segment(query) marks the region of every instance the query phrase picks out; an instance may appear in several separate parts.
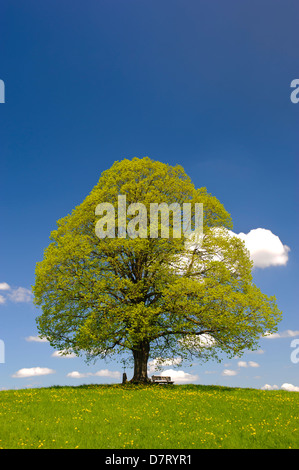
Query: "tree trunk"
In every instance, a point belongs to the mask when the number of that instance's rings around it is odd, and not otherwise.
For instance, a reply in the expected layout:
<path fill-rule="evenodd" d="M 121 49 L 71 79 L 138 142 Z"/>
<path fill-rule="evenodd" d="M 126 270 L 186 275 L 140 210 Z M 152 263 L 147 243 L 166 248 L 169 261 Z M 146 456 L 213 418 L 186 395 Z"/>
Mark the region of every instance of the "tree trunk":
<path fill-rule="evenodd" d="M 151 382 L 147 375 L 147 366 L 149 355 L 150 347 L 148 342 L 142 342 L 137 347 L 132 350 L 134 361 L 134 375 L 130 382 L 138 383 L 142 383 Z"/>

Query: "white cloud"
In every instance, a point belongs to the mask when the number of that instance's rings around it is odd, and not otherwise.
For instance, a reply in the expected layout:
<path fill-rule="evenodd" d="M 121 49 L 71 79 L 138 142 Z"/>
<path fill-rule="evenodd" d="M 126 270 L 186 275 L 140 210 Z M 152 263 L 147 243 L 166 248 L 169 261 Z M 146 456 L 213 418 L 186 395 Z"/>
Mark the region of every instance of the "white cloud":
<path fill-rule="evenodd" d="M 228 369 L 224 369 L 221 375 L 224 376 L 233 376 L 237 375 L 237 371 L 232 370 Z"/>
<path fill-rule="evenodd" d="M 267 384 L 266 384 L 262 387 L 260 388 L 263 390 L 277 390 L 278 388 L 278 386 L 276 385 L 272 385 L 274 386 Z"/>
<path fill-rule="evenodd" d="M 57 351 L 53 352 L 51 356 L 51 357 L 62 358 L 73 358 L 77 357 L 75 353 L 71 351 L 69 351 L 65 349 L 66 350 Z"/>
<path fill-rule="evenodd" d="M 13 373 L 12 377 L 17 378 L 22 378 L 35 376 L 46 375 L 50 374 L 55 373 L 55 371 L 51 369 L 47 368 L 35 367 L 31 368 L 23 368 L 19 370 L 14 374 Z"/>
<path fill-rule="evenodd" d="M 279 333 L 268 334 L 267 332 L 261 337 L 264 338 L 270 339 L 285 338 L 290 337 L 299 336 L 299 330 L 291 330 L 289 329 Z"/>
<path fill-rule="evenodd" d="M 293 392 L 291 391 L 299 392 L 299 387 L 289 383 L 285 383 L 280 386 L 281 390 L 289 391 Z M 272 385 L 266 384 L 262 387 L 260 388 L 263 390 L 277 390 L 280 388 L 276 385 Z"/>
<path fill-rule="evenodd" d="M 279 338 L 281 337 L 279 333 L 275 333 L 271 334 L 266 333 L 265 335 L 262 335 L 262 338 L 273 339 Z"/>
<path fill-rule="evenodd" d="M 178 365 L 181 364 L 182 360 L 180 357 L 176 357 L 178 358 L 171 358 L 164 360 L 163 360 L 160 358 L 156 358 L 151 361 L 149 361 L 148 366 L 148 368 L 149 372 L 153 372 L 160 369 L 161 367 Z"/>
<path fill-rule="evenodd" d="M 288 262 L 290 247 L 282 243 L 279 237 L 271 232 L 271 230 L 260 228 L 250 230 L 247 234 L 242 232 L 237 234 L 229 230 L 217 227 L 213 230 L 215 235 L 221 236 L 222 234 L 237 237 L 243 241 L 250 254 L 250 257 L 253 262 L 254 267 L 259 268 L 265 268 L 271 266 L 285 266 Z M 187 250 L 185 255 L 183 257 L 179 257 L 178 264 L 174 268 L 178 273 L 182 272 L 190 265 L 191 259 L 191 252 L 195 249 L 196 244 L 188 242 L 186 245 Z M 209 258 L 210 260 L 214 259 L 220 261 L 224 259 L 221 253 L 221 244 L 216 251 Z M 197 262 L 199 270 L 202 266 L 202 262 Z M 204 283 L 204 278 L 198 280 Z M 215 249 L 218 243 L 215 240 Z"/>
<path fill-rule="evenodd" d="M 181 370 L 180 370 L 169 369 L 164 371 L 159 375 L 166 376 L 170 376 L 172 380 L 176 383 L 187 383 L 194 382 L 199 379 L 199 375 L 190 374 Z"/>
<path fill-rule="evenodd" d="M 83 378 L 91 376 L 110 377 L 111 378 L 119 378 L 121 374 L 117 371 L 111 371 L 107 369 L 103 369 L 93 373 L 90 372 L 86 373 L 81 373 L 77 371 L 73 371 L 67 374 L 67 377 L 74 378 L 76 379 Z"/>
<path fill-rule="evenodd" d="M 186 336 L 184 338 L 179 340 L 183 345 L 189 348 L 191 348 L 195 350 L 199 350 L 203 348 L 208 348 L 213 346 L 217 344 L 215 340 L 211 335 L 207 334 L 200 334 L 202 335 Z"/>
<path fill-rule="evenodd" d="M 8 284 L 5 282 L 1 283 L 0 284 L 0 290 L 9 290 L 10 288 L 9 284 Z"/>
<path fill-rule="evenodd" d="M 197 339 L 199 342 L 200 347 L 210 347 L 216 344 L 216 342 L 214 338 L 211 335 L 207 334 L 197 335 Z"/>
<path fill-rule="evenodd" d="M 110 371 L 107 369 L 102 369 L 91 375 L 103 377 L 119 378 L 121 374 L 117 371 Z"/>
<path fill-rule="evenodd" d="M 27 302 L 31 302 L 32 300 L 32 293 L 30 290 L 23 287 L 17 287 L 19 288 L 12 289 L 8 296 L 11 301 L 16 303 Z"/>
<path fill-rule="evenodd" d="M 4 304 L 7 300 L 9 300 L 15 303 L 27 302 L 31 302 L 33 298 L 33 294 L 32 293 L 29 289 L 22 287 L 11 288 L 8 283 L 4 282 L 3 282 L 1 283 L 0 284 L 0 291 L 7 291 L 6 296 L 0 295 L 0 304 Z"/>
<path fill-rule="evenodd" d="M 253 260 L 255 267 L 264 268 L 271 266 L 286 265 L 288 260 L 288 255 L 290 248 L 282 243 L 278 236 L 273 234 L 270 230 L 261 228 L 251 230 L 248 234 L 242 233 L 236 234 L 236 236 L 243 240 L 247 249 L 249 250 L 251 259 Z"/>
<path fill-rule="evenodd" d="M 26 337 L 25 340 L 29 342 L 48 342 L 48 340 L 46 338 L 38 336 L 28 336 L 30 337 Z"/>
<path fill-rule="evenodd" d="M 294 391 L 298 392 L 299 391 L 299 387 L 289 383 L 284 383 L 283 385 L 282 383 L 281 389 L 287 391 Z"/>
<path fill-rule="evenodd" d="M 251 367 L 259 367 L 259 364 L 257 362 L 251 361 L 248 362 L 244 361 L 238 361 L 238 367 L 244 367 L 242 368 Z"/>
<path fill-rule="evenodd" d="M 247 367 L 247 362 L 243 361 L 239 361 L 238 363 L 238 367 Z"/>
<path fill-rule="evenodd" d="M 67 377 L 69 377 L 78 379 L 81 378 L 86 377 L 91 374 L 85 373 L 80 373 L 77 371 L 73 371 L 69 373 L 68 372 Z"/>
<path fill-rule="evenodd" d="M 259 367 L 259 364 L 258 363 L 253 361 L 249 361 L 248 364 L 249 367 L 255 367 L 253 368 Z"/>

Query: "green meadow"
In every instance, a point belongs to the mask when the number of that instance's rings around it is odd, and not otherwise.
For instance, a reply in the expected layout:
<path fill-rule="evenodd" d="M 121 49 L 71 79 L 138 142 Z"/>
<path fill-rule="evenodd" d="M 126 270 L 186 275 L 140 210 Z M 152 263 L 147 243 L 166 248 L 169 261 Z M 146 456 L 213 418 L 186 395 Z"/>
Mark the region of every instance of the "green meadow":
<path fill-rule="evenodd" d="M 283 391 L 270 391 L 212 386 L 190 385 L 158 386 L 110 385 L 87 385 L 74 387 L 55 387 L 0 391 L 0 448 L 7 449 L 23 448 L 30 449 L 68 448 L 129 449 L 166 449 L 259 448 L 278 449 L 299 448 L 299 393 Z"/>

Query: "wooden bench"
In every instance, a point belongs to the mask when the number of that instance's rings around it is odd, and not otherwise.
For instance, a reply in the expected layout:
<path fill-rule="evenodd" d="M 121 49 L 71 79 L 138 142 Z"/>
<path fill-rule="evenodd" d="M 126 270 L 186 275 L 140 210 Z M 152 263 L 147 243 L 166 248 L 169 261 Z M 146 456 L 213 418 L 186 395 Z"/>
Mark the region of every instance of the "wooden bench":
<path fill-rule="evenodd" d="M 171 381 L 171 377 L 165 376 L 154 376 L 154 375 L 151 377 L 152 381 L 152 382 L 163 385 L 172 384 L 175 382 Z"/>

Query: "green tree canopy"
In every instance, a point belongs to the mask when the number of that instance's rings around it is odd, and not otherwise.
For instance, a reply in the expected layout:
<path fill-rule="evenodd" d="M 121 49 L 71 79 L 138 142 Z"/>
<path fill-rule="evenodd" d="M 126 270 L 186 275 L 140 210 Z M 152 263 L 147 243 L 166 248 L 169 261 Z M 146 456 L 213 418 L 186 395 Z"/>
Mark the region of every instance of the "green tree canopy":
<path fill-rule="evenodd" d="M 184 359 L 198 357 L 204 360 L 210 357 L 219 358 L 223 352 L 231 357 L 258 346 L 260 336 L 266 332 L 274 332 L 281 315 L 274 297 L 268 297 L 255 286 L 252 279 L 252 263 L 243 241 L 233 235 L 231 217 L 220 202 L 204 188 L 196 189 L 181 166 L 172 166 L 146 158 L 116 161 L 111 168 L 103 172 L 97 184 L 83 202 L 68 215 L 57 222 L 57 229 L 51 233 L 51 242 L 45 251 L 43 260 L 37 264 L 35 284 L 33 288 L 36 306 L 41 307 L 42 314 L 36 319 L 40 335 L 46 337 L 56 349 L 72 351 L 79 355 L 84 353 L 88 359 L 130 352 L 134 361 L 134 381 L 147 381 L 147 364 L 150 357 L 165 359 L 180 355 Z M 108 202 L 117 208 L 119 195 L 125 195 L 127 207 L 133 203 L 143 202 L 149 216 L 151 203 L 203 204 L 203 236 L 200 244 L 171 236 L 167 238 L 143 238 L 117 237 L 118 218 L 115 212 L 115 238 L 98 238 L 94 230 L 99 217 L 94 213 L 98 204 Z M 127 221 L 132 220 L 132 216 L 127 216 Z M 193 223 L 195 215 L 192 210 Z"/>

